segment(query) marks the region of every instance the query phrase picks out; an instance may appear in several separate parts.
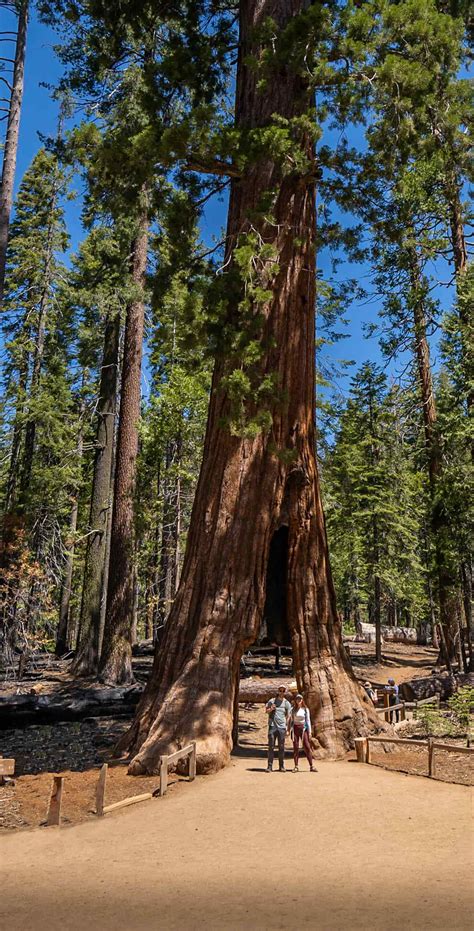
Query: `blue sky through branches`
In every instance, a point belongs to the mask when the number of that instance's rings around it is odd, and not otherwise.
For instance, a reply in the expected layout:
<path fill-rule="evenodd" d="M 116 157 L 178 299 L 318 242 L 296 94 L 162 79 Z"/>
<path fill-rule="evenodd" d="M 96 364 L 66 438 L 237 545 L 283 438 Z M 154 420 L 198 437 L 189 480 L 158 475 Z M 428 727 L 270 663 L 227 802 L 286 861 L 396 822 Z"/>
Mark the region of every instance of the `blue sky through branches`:
<path fill-rule="evenodd" d="M 24 173 L 44 139 L 56 135 L 59 105 L 52 97 L 52 90 L 60 78 L 62 67 L 54 52 L 57 36 L 48 28 L 41 24 L 33 14 L 28 34 L 25 91 L 22 115 L 16 181 L 17 190 Z M 324 347 L 321 363 L 325 366 L 335 366 L 337 393 L 347 393 L 350 378 L 361 363 L 369 359 L 385 366 L 390 376 L 397 378 L 406 370 L 407 356 L 387 364 L 380 354 L 377 337 L 365 338 L 364 325 L 376 322 L 379 300 L 375 297 L 360 302 L 354 302 L 346 315 L 347 323 L 336 328 L 346 336 L 333 346 Z M 203 240 L 209 248 L 218 240 L 226 217 L 226 198 L 216 198 L 208 203 L 201 225 Z M 76 250 L 84 234 L 81 223 L 81 179 L 77 178 L 75 185 L 76 197 L 64 204 L 72 253 Z M 341 259 L 337 274 L 340 280 L 356 278 L 370 292 L 370 267 L 362 263 L 355 265 Z M 318 257 L 318 269 L 323 278 L 330 281 L 332 276 L 331 257 L 325 249 Z M 2 12 L 3 29 L 13 29 L 15 25 L 13 15 Z M 439 288 L 439 296 L 443 306 L 448 306 L 450 298 L 449 289 Z M 433 365 L 437 364 L 436 351 L 437 339 L 436 334 L 432 339 Z M 354 361 L 354 365 L 347 368 L 338 366 L 341 359 Z M 449 277 L 446 270 L 438 269 L 440 279 Z M 359 131 L 354 129 L 354 143 Z"/>

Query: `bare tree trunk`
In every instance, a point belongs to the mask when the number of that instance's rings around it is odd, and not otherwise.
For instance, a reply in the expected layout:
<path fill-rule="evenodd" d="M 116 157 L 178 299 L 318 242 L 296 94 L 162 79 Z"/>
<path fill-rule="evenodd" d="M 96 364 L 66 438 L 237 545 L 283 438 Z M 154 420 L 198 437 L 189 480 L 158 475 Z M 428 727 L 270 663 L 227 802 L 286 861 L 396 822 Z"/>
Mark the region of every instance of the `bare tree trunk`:
<path fill-rule="evenodd" d="M 15 415 L 10 453 L 7 484 L 4 502 L 4 514 L 8 514 L 12 510 L 15 497 L 18 478 L 18 474 L 21 457 L 21 449 L 23 434 L 22 417 L 24 412 L 28 377 L 29 353 L 25 348 L 22 353 L 19 374 Z"/>
<path fill-rule="evenodd" d="M 105 625 L 100 664 L 100 674 L 103 681 L 116 684 L 124 684 L 132 681 L 131 654 L 131 629 L 133 609 L 133 552 L 134 530 L 134 496 L 138 447 L 138 426 L 140 415 L 141 389 L 141 368 L 145 305 L 142 297 L 128 305 L 125 329 L 120 411 L 117 444 L 114 501 L 112 515 L 111 544 Z M 149 223 L 147 210 L 144 209 L 132 252 L 132 276 L 136 285 L 143 289 L 145 282 Z"/>
<path fill-rule="evenodd" d="M 75 533 L 76 535 L 79 504 L 79 489 L 77 488 L 74 493 L 69 522 L 69 536 L 67 546 L 67 557 L 61 593 L 59 620 L 56 637 L 56 645 L 55 652 L 57 656 L 61 656 L 73 647 L 72 634 L 70 623 L 70 608 L 74 563 Z M 81 421 L 77 440 L 76 453 L 78 463 L 81 463 L 83 448 L 83 426 L 82 419 L 84 415 L 84 404 L 81 404 Z"/>
<path fill-rule="evenodd" d="M 469 667 L 470 671 L 473 671 L 472 640 L 472 617 L 473 599 L 472 566 L 468 561 L 462 563 L 461 569 L 464 612 L 466 624 L 466 632 L 468 653 Z"/>
<path fill-rule="evenodd" d="M 132 613 L 131 636 L 131 645 L 134 646 L 137 642 L 138 617 L 139 599 L 139 582 L 138 569 L 135 562 L 133 569 L 133 600 Z M 137 556 L 137 552 L 135 552 L 135 559 Z"/>
<path fill-rule="evenodd" d="M 214 371 L 202 467 L 195 498 L 180 585 L 154 664 L 150 679 L 133 724 L 118 750 L 129 748 L 136 754 L 130 772 L 156 772 L 161 754 L 169 752 L 195 738 L 199 772 L 212 772 L 226 764 L 231 750 L 235 698 L 241 655 L 258 636 L 264 608 L 266 575 L 272 537 L 282 526 L 287 528 L 286 556 L 280 568 L 286 576 L 287 610 L 297 682 L 312 712 L 318 750 L 332 755 L 343 754 L 356 734 L 364 733 L 376 716 L 354 677 L 343 645 L 330 569 L 316 462 L 314 417 L 315 229 L 314 153 L 311 141 L 301 128 L 294 135 L 308 161 L 307 171 L 285 173 L 272 154 L 262 153 L 247 165 L 242 177 L 232 183 L 228 222 L 226 267 L 229 275 L 228 323 L 241 328 L 247 326 L 236 293 L 232 251 L 250 232 L 273 249 L 279 270 L 267 273 L 264 262 L 258 283 L 272 294 L 249 313 L 263 352 L 254 369 L 256 385 L 269 376 L 279 388 L 270 396 L 271 427 L 243 437 L 226 427 L 233 409 L 224 378 L 229 374 L 229 359 L 219 358 Z M 241 36 L 236 94 L 236 124 L 247 131 L 272 124 L 276 113 L 283 120 L 297 119 L 308 110 L 312 98 L 302 78 L 281 62 L 274 65 L 265 86 L 250 59 L 258 60 L 262 53 L 259 26 L 270 17 L 282 28 L 305 7 L 302 0 L 247 0 L 241 4 Z M 270 220 L 260 212 L 263 195 L 276 191 Z M 259 404 L 251 398 L 246 405 L 247 417 L 258 416 Z"/>
<path fill-rule="evenodd" d="M 381 582 L 380 577 L 377 573 L 374 579 L 374 612 L 375 634 L 375 659 L 377 663 L 382 663 L 382 645 L 381 622 Z"/>
<path fill-rule="evenodd" d="M 179 465 L 181 453 L 181 439 L 178 437 L 168 441 L 165 456 L 165 467 L 163 481 L 163 510 L 159 578 L 159 612 L 160 624 L 164 624 L 169 614 L 176 592 L 178 571 L 179 549 L 180 514 L 180 484 Z"/>
<path fill-rule="evenodd" d="M 443 632 L 441 646 L 447 668 L 451 673 L 451 662 L 455 655 L 454 630 L 454 609 L 452 587 L 452 582 L 443 551 L 442 535 L 444 527 L 444 519 L 437 498 L 438 486 L 442 471 L 442 459 L 437 430 L 437 415 L 432 378 L 426 319 L 417 255 L 413 249 L 411 261 L 411 282 L 413 294 L 413 305 L 415 348 L 421 398 L 431 497 L 431 518 L 437 573 L 440 622 Z"/>
<path fill-rule="evenodd" d="M 101 605 L 103 594 L 107 547 L 107 529 L 110 504 L 113 456 L 121 322 L 119 313 L 107 318 L 105 325 L 103 354 L 97 410 L 96 448 L 91 497 L 88 538 L 86 550 L 78 644 L 74 670 L 77 675 L 91 676 L 97 674 L 99 659 L 101 619 Z"/>
<path fill-rule="evenodd" d="M 3 298 L 5 282 L 6 260 L 10 219 L 12 207 L 21 111 L 24 83 L 24 74 L 29 8 L 29 0 L 23 0 L 19 9 L 19 13 L 12 88 L 11 94 L 3 159 L 2 175 L 0 193 L 0 308 L 3 302 Z"/>

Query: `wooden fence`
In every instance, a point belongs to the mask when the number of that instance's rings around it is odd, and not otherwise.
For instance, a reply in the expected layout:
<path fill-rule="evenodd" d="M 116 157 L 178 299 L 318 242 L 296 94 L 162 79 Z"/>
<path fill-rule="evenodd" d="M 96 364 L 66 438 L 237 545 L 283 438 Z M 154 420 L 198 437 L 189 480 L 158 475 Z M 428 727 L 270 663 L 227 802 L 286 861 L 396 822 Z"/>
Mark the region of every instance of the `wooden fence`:
<path fill-rule="evenodd" d="M 468 747 L 461 747 L 438 742 L 431 738 L 423 739 L 398 738 L 387 736 L 369 736 L 355 739 L 355 747 L 358 762 L 371 763 L 370 746 L 371 743 L 379 743 L 426 747 L 428 754 L 428 776 L 435 779 L 435 749 L 441 750 L 454 753 L 469 754 L 474 752 L 474 748 Z"/>
<path fill-rule="evenodd" d="M 167 790 L 169 766 L 187 757 L 189 761 L 188 775 L 190 781 L 194 780 L 196 775 L 196 744 L 195 741 L 174 753 L 161 757 L 160 776 L 160 785 L 156 790 L 129 797 L 113 803 L 105 804 L 105 800 L 108 770 L 108 764 L 104 763 L 100 771 L 95 794 L 95 812 L 97 816 L 101 817 L 110 812 L 159 796 L 164 796 Z M 61 811 L 65 776 L 54 775 L 45 824 L 49 826 L 61 824 Z M 5 761 L 1 759 L 0 773 L 13 773 L 14 760 Z"/>
<path fill-rule="evenodd" d="M 403 721 L 406 719 L 406 710 L 415 710 L 419 707 L 434 702 L 439 710 L 440 704 L 440 697 L 438 694 L 427 698 L 418 700 L 412 702 L 402 701 L 394 705 L 390 705 L 386 701 L 383 708 L 375 708 L 376 712 L 385 716 L 385 721 L 390 722 L 392 713 L 400 711 L 400 720 Z M 384 695 L 384 699 L 388 699 L 388 695 Z"/>

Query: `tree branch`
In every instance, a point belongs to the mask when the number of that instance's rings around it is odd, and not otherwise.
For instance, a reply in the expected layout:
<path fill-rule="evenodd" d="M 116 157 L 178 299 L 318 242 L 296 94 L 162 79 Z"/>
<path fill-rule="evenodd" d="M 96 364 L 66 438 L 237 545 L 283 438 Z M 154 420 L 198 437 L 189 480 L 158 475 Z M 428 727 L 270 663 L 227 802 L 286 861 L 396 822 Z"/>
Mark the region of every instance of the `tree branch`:
<path fill-rule="evenodd" d="M 203 173 L 240 178 L 242 174 L 233 165 L 218 159 L 207 160 L 203 157 L 192 155 L 190 159 L 186 163 L 186 168 L 189 170 Z"/>

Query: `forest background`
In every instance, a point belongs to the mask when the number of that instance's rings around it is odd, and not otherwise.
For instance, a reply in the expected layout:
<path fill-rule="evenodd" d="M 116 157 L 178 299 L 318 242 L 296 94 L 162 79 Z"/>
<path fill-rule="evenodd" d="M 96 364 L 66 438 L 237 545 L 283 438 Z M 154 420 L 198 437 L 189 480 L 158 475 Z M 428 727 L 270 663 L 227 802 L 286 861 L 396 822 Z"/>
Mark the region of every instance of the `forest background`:
<path fill-rule="evenodd" d="M 92 674 L 107 666 L 107 607 L 130 641 L 155 635 L 165 623 L 177 589 L 203 443 L 213 357 L 220 349 L 219 295 L 229 165 L 240 157 L 227 126 L 233 77 L 232 18 L 206 26 L 216 29 L 215 61 L 197 55 L 182 82 L 170 67 L 178 47 L 155 54 L 136 33 L 117 63 L 87 4 L 40 4 L 30 10 L 25 86 L 3 308 L 1 486 L 3 530 L 0 647 L 7 666 L 19 650 L 46 647 L 61 654 L 77 647 L 76 671 Z M 468 261 L 469 224 L 467 127 L 472 110 L 469 79 L 468 15 L 461 4 L 423 3 L 327 4 L 315 77 L 319 182 L 317 369 L 318 373 L 318 448 L 331 560 L 340 610 L 347 632 L 361 621 L 414 627 L 440 641 L 448 662 L 456 656 L 463 665 L 462 632 L 472 624 L 472 494 L 472 439 L 467 415 L 472 401 L 471 283 Z M 128 349 L 124 330 L 131 308 L 143 313 L 144 337 L 137 456 L 135 464 L 133 402 L 125 425 L 124 387 L 140 345 Z M 225 140 L 218 173 L 185 152 L 197 116 Z M 150 79 L 162 105 L 161 125 L 177 136 L 157 167 L 150 124 Z M 2 28 L 16 30 L 17 15 L 11 4 L 1 4 Z M 137 267 L 142 198 L 148 200 L 147 234 L 141 228 L 142 265 Z M 237 409 L 245 403 L 246 380 L 233 381 Z M 117 451 L 121 424 L 129 475 Z M 175 126 L 189 118 L 189 137 L 182 141 Z M 55 101 L 39 81 L 62 88 Z M 334 23 L 344 47 L 334 56 Z M 241 254 L 242 272 L 258 251 L 254 243 L 252 255 Z M 165 23 L 156 28 L 180 34 L 181 25 Z M 57 41 L 67 49 L 62 61 L 51 48 Z M 75 10 L 64 30 L 63 10 Z M 233 429 L 247 429 L 238 414 Z M 353 80 L 340 80 L 346 67 Z"/>

